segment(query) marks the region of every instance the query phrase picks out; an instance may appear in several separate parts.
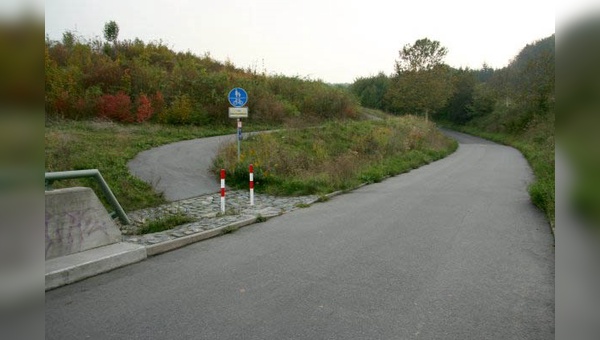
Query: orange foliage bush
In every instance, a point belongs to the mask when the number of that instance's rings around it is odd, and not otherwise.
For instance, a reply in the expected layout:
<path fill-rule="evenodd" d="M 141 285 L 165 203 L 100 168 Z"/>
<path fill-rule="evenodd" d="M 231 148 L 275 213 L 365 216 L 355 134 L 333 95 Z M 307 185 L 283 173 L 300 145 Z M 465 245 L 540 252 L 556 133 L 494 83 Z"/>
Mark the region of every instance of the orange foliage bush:
<path fill-rule="evenodd" d="M 137 102 L 136 121 L 139 123 L 144 122 L 151 118 L 154 112 L 151 102 L 145 94 L 142 94 L 138 97 Z"/>
<path fill-rule="evenodd" d="M 98 105 L 98 117 L 108 119 L 115 121 L 121 122 L 125 122 L 129 123 L 134 121 L 134 117 L 131 112 L 131 100 L 129 96 L 122 92 L 120 92 L 114 95 L 108 94 L 103 95 L 99 98 Z"/>

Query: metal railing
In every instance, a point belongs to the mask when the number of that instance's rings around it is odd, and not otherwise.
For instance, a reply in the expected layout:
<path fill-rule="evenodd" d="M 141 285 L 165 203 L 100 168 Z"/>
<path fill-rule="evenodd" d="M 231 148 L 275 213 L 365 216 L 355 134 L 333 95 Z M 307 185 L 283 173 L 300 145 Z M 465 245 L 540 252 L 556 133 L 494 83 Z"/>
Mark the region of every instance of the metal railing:
<path fill-rule="evenodd" d="M 115 212 L 119 219 L 124 224 L 129 225 L 131 223 L 127 215 L 124 211 L 101 174 L 98 169 L 91 169 L 87 170 L 64 171 L 60 172 L 45 172 L 45 182 L 46 190 L 51 190 L 51 186 L 54 181 L 59 180 L 82 178 L 91 177 L 95 179 L 100 186 L 103 193 L 108 202 L 115 210 Z"/>

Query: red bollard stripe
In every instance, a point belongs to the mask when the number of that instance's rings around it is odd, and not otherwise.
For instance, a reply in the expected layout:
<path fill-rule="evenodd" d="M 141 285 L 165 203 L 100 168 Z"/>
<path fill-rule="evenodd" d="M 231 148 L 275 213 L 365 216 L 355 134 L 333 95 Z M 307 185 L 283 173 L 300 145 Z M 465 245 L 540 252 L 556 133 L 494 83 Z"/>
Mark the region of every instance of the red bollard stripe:
<path fill-rule="evenodd" d="M 221 197 L 224 197 L 225 195 L 225 170 L 223 169 L 222 168 L 220 173 L 221 179 Z"/>
<path fill-rule="evenodd" d="M 249 170 L 250 178 L 249 185 L 250 189 L 252 189 L 254 188 L 253 171 L 253 166 L 251 163 L 249 166 Z"/>

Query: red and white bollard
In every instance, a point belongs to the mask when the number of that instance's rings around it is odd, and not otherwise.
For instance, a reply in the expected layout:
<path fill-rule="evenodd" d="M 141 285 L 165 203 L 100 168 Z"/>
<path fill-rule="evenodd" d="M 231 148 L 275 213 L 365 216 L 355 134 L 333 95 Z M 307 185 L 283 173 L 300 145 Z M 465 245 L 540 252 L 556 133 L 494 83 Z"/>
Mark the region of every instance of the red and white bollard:
<path fill-rule="evenodd" d="M 249 166 L 249 178 L 250 196 L 250 205 L 253 206 L 254 204 L 254 185 L 253 170 L 253 166 L 251 163 Z"/>
<path fill-rule="evenodd" d="M 221 212 L 225 213 L 225 170 L 223 169 L 222 168 L 220 173 L 221 191 Z"/>

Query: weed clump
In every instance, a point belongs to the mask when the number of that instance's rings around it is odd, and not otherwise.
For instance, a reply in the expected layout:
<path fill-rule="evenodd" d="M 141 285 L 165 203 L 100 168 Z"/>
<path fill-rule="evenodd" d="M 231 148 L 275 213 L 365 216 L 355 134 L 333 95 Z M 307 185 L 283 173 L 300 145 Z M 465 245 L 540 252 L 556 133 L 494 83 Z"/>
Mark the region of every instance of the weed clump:
<path fill-rule="evenodd" d="M 140 235 L 159 232 L 172 229 L 180 225 L 193 222 L 196 220 L 189 216 L 182 213 L 178 213 L 174 215 L 170 215 L 154 220 L 145 223 L 138 229 L 137 234 Z"/>

